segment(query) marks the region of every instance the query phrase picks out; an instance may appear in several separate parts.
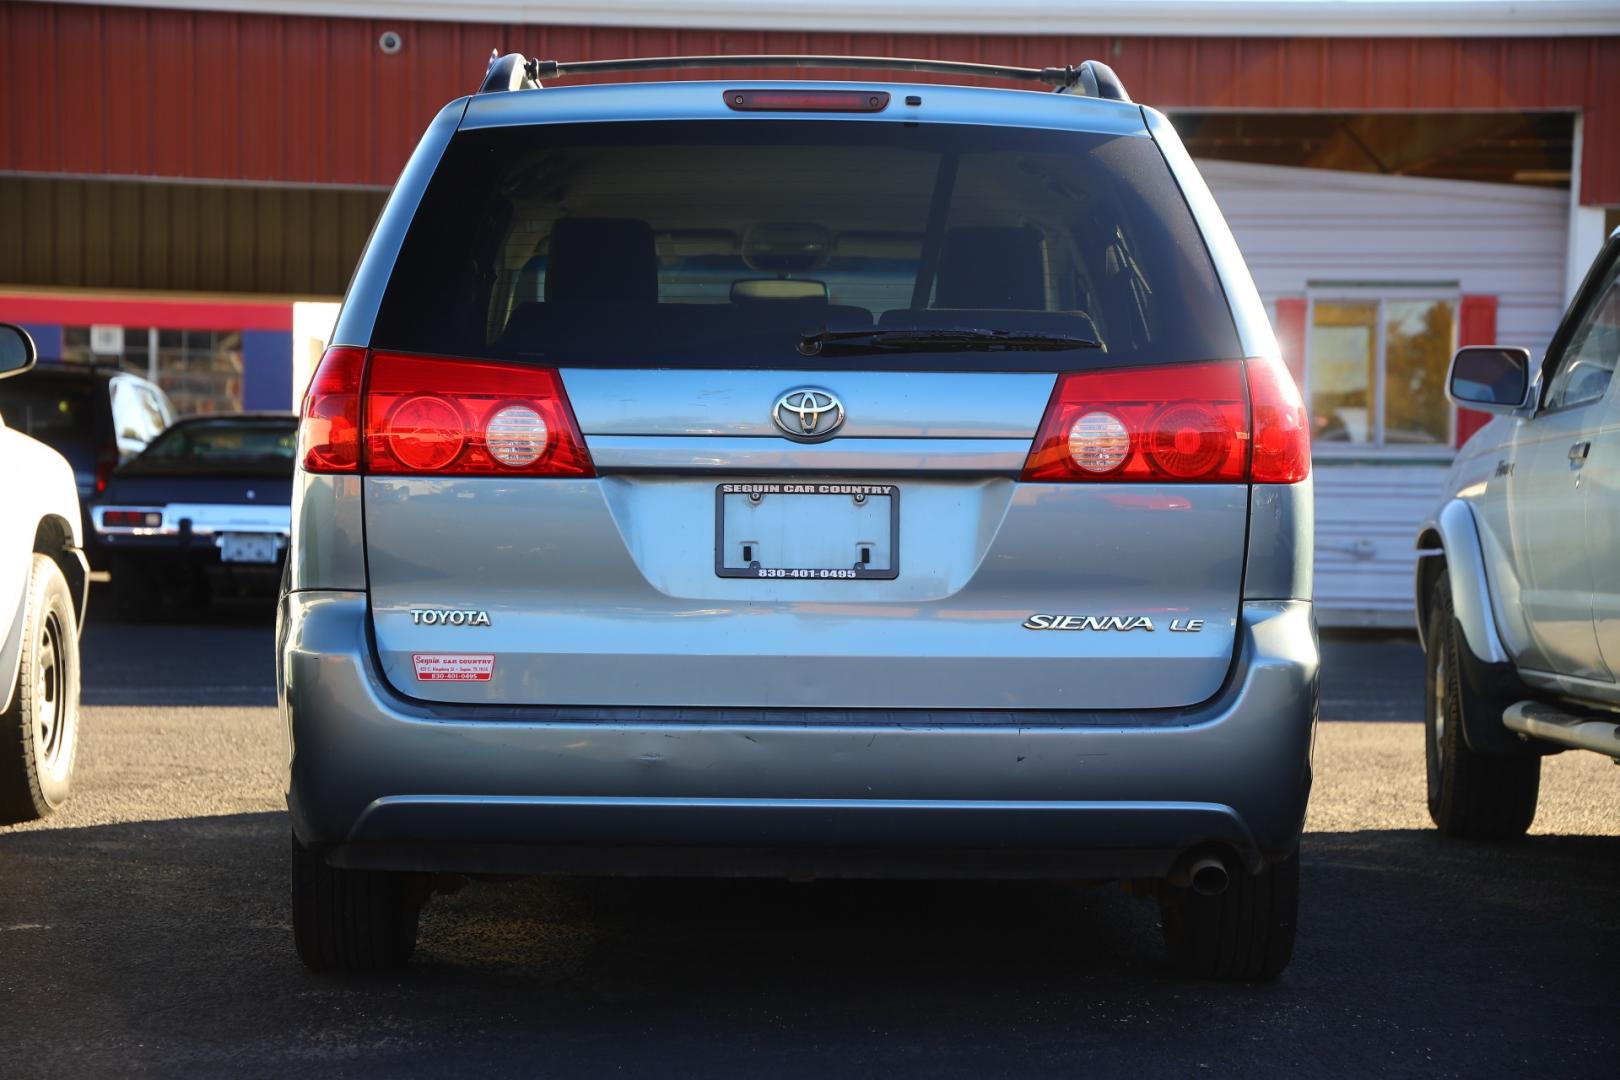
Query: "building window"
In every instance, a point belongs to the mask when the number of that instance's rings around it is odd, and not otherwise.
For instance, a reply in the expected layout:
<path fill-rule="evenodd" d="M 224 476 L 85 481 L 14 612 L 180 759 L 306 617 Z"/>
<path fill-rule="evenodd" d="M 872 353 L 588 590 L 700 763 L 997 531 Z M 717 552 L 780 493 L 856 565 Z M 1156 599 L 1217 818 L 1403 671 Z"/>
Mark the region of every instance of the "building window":
<path fill-rule="evenodd" d="M 1318 447 L 1384 447 L 1417 450 L 1425 448 L 1448 449 L 1452 444 L 1454 411 L 1445 394 L 1446 373 L 1455 350 L 1458 303 L 1457 297 L 1396 293 L 1383 295 L 1362 290 L 1337 290 L 1311 295 L 1306 347 L 1305 388 L 1313 430 L 1313 444 Z"/>
<path fill-rule="evenodd" d="M 178 415 L 203 414 L 241 410 L 243 399 L 242 334 L 237 331 L 192 330 L 128 327 L 122 329 L 122 342 L 117 351 L 96 351 L 92 346 L 92 332 L 89 326 L 64 326 L 63 331 L 62 359 L 67 362 L 108 364 L 152 380 L 167 393 Z"/>

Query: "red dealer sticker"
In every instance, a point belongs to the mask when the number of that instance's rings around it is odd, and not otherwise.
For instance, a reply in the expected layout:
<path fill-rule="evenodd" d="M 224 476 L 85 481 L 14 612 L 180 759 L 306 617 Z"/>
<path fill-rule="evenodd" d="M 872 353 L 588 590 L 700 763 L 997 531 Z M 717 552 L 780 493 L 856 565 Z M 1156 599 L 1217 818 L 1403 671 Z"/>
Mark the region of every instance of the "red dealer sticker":
<path fill-rule="evenodd" d="M 471 681 L 484 682 L 491 679 L 495 658 L 493 654 L 412 654 L 417 680 L 424 681 L 467 682 Z"/>

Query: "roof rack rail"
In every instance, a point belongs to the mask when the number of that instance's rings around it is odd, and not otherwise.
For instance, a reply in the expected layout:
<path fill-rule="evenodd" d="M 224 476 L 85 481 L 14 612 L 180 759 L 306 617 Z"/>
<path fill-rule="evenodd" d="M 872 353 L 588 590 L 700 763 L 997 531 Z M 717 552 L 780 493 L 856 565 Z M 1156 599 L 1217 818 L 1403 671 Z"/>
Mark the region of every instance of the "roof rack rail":
<path fill-rule="evenodd" d="M 944 60 L 858 56 L 778 54 L 652 57 L 566 62 L 528 58 L 517 52 L 498 56 L 493 50 L 480 93 L 540 88 L 545 81 L 568 76 L 608 72 L 708 68 L 818 68 L 879 69 L 966 75 L 985 78 L 1041 82 L 1053 86 L 1058 93 L 1077 91 L 1086 96 L 1129 103 L 1130 99 L 1118 75 L 1107 65 L 1096 60 L 1060 67 L 1031 68 Z"/>

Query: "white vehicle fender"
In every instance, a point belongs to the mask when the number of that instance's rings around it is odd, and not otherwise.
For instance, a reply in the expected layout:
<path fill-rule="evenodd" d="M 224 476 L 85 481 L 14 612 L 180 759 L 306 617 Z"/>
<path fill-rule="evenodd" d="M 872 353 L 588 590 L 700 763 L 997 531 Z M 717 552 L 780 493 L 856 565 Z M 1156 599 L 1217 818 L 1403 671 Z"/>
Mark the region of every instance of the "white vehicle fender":
<path fill-rule="evenodd" d="M 0 712 L 10 707 L 21 653 L 23 627 L 33 554 L 38 549 L 52 556 L 62 566 L 75 601 L 77 621 L 82 629 L 88 591 L 88 567 L 83 554 L 83 526 L 73 473 L 66 459 L 50 448 L 0 424 L 0 556 Z"/>

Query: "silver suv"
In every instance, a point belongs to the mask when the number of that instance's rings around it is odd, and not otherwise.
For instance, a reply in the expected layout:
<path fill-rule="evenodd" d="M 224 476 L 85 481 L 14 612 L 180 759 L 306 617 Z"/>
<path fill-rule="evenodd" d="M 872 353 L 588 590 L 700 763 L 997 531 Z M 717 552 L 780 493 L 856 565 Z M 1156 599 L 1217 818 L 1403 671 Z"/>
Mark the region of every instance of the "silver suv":
<path fill-rule="evenodd" d="M 377 968 L 407 959 L 423 901 L 443 874 L 585 873 L 1126 879 L 1157 882 L 1170 954 L 1186 972 L 1223 977 L 1273 977 L 1291 956 L 1319 664 L 1310 594 L 1312 508 L 1305 413 L 1232 235 L 1166 118 L 1132 103 L 1105 65 L 1040 70 L 821 57 L 688 58 L 558 65 L 509 56 L 493 63 L 481 93 L 450 103 L 430 125 L 377 223 L 303 407 L 289 565 L 279 627 L 279 677 L 289 734 L 295 943 L 312 968 Z M 552 75 L 650 66 L 899 67 L 1047 81 L 1056 94 L 927 84 L 736 80 L 539 88 Z"/>
<path fill-rule="evenodd" d="M 1464 445 L 1450 473 L 1443 500 L 1420 531 L 1416 590 L 1419 628 L 1428 658 L 1426 754 L 1429 810 L 1438 827 L 1449 834 L 1504 839 L 1525 833 L 1536 814 L 1542 756 L 1568 749 L 1595 751 L 1620 761 L 1620 468 L 1620 394 L 1612 377 L 1620 358 L 1620 230 L 1613 232 L 1554 335 L 1539 367 L 1523 348 L 1473 347 L 1460 350 L 1452 364 L 1448 391 L 1459 405 L 1499 414 Z"/>

